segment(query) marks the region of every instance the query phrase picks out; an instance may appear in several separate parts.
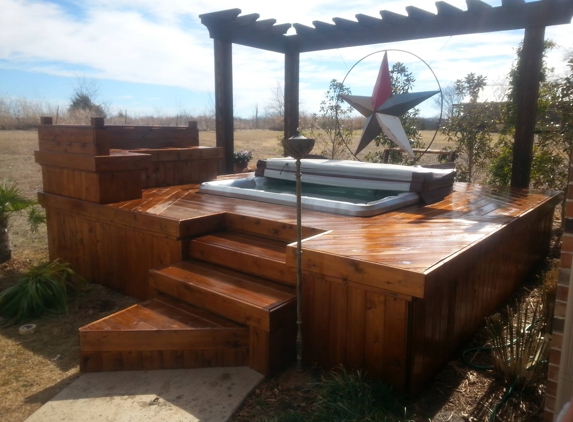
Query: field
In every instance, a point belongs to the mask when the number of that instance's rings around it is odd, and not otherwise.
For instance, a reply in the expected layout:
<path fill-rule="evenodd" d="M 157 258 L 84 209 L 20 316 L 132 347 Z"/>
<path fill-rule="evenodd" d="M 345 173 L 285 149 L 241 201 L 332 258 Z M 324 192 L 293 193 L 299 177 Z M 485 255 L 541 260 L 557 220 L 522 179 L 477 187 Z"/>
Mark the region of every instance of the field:
<path fill-rule="evenodd" d="M 235 132 L 235 150 L 251 150 L 253 153 L 253 159 L 250 164 L 251 168 L 256 165 L 257 160 L 272 157 L 276 157 L 280 152 L 280 140 L 282 137 L 282 132 L 266 130 L 247 130 Z M 207 132 L 200 132 L 199 137 L 201 145 L 215 146 L 215 132 L 211 131 Z M 449 143 L 445 140 L 443 135 L 438 134 L 430 149 L 440 149 L 449 146 L 453 149 L 453 144 Z M 422 140 L 426 145 L 429 145 L 435 133 L 434 131 L 422 131 Z M 376 150 L 376 146 L 372 142 L 359 156 L 360 160 L 369 152 Z M 359 140 L 358 134 L 353 140 L 353 144 L 350 150 L 355 151 L 357 145 Z M 433 157 L 427 159 L 436 161 Z M 316 153 L 317 146 L 313 152 Z"/>
<path fill-rule="evenodd" d="M 88 291 L 80 293 L 70 304 L 69 315 L 49 315 L 32 322 L 38 325 L 38 331 L 31 337 L 23 337 L 18 334 L 18 327 L 0 327 L 0 420 L 4 422 L 17 422 L 23 420 L 77 377 L 79 349 L 77 331 L 79 327 L 129 305 L 134 300 L 94 284 Z M 414 402 L 409 404 L 409 414 L 416 414 L 415 421 L 440 421 L 485 420 L 488 408 L 496 404 L 505 390 L 495 382 L 491 375 L 471 369 L 458 362 L 452 362 L 442 373 L 437 381 Z M 41 187 L 40 167 L 34 163 L 33 152 L 37 145 L 36 131 L 0 131 L 0 179 L 15 180 L 26 196 L 32 199 Z M 312 402 L 312 395 L 308 396 L 287 372 L 262 384 L 248 400 L 246 405 L 234 419 L 238 421 L 250 421 L 272 416 L 285 407 Z M 45 227 L 36 234 L 30 234 L 23 216 L 14 216 L 11 220 L 10 231 L 14 258 L 0 266 L 0 291 L 14 283 L 29 266 L 47 260 L 47 243 Z M 236 150 L 253 150 L 254 158 L 249 165 L 253 167 L 258 159 L 277 156 L 280 132 L 262 130 L 236 131 Z M 514 408 L 524 407 L 515 414 L 527 415 L 529 421 L 541 420 L 535 413 L 541 409 L 542 388 L 526 404 L 516 401 Z M 215 145 L 215 132 L 200 132 L 200 144 Z M 438 139 L 431 148 L 438 149 L 446 145 L 443 139 Z M 428 144 L 434 132 L 423 132 L 424 140 Z M 483 333 L 473 341 L 477 344 L 483 344 Z M 509 410 L 501 420 L 520 420 L 506 418 L 513 412 Z"/>

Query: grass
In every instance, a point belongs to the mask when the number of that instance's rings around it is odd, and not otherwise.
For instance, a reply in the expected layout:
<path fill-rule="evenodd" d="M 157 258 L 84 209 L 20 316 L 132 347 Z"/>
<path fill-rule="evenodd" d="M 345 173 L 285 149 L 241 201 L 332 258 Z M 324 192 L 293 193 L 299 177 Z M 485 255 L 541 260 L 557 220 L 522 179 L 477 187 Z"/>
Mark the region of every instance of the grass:
<path fill-rule="evenodd" d="M 279 146 L 279 141 L 282 136 L 282 132 L 266 130 L 246 130 L 235 132 L 234 136 L 235 142 L 235 150 L 249 150 L 253 152 L 253 159 L 249 162 L 249 167 L 254 169 L 258 160 L 278 156 L 280 151 Z M 199 132 L 200 145 L 216 146 L 215 131 Z M 453 147 L 453 144 L 447 142 L 442 134 L 438 134 L 430 149 L 440 149 L 446 146 Z M 434 135 L 435 131 L 421 131 L 423 142 L 428 146 Z M 359 158 L 363 158 L 367 154 L 377 148 L 372 144 L 359 154 Z M 359 141 L 360 133 L 357 133 L 353 140 L 352 151 L 355 151 Z M 436 162 L 435 156 L 429 157 L 432 162 Z"/>
<path fill-rule="evenodd" d="M 35 335 L 23 337 L 18 334 L 18 326 L 0 327 L 0 421 L 5 422 L 20 422 L 78 377 L 79 346 L 77 331 L 79 327 L 133 304 L 134 300 L 97 285 L 91 285 L 89 290 L 80 293 L 69 305 L 69 313 L 65 315 L 50 315 L 32 320 L 37 326 Z M 497 383 L 492 373 L 477 372 L 453 360 L 438 376 L 431 386 L 418 397 L 408 403 L 409 414 L 414 421 L 433 422 L 483 420 L 504 393 L 504 386 Z M 321 375 L 310 369 L 311 376 L 301 381 L 294 379 L 293 371 L 286 371 L 260 385 L 232 419 L 237 422 L 272 420 L 291 421 L 311 420 L 306 416 L 317 411 L 316 406 L 319 402 L 320 389 L 316 384 Z M 15 180 L 26 198 L 34 198 L 41 185 L 41 169 L 34 161 L 33 152 L 37 147 L 37 131 L 0 131 L 0 179 Z M 0 291 L 16 283 L 31 266 L 48 259 L 46 229 L 42 225 L 37 233 L 30 233 L 25 215 L 14 215 L 10 222 L 13 258 L 0 266 Z M 261 130 L 235 132 L 236 150 L 252 150 L 254 156 L 250 163 L 252 168 L 258 159 L 276 156 L 280 132 Z M 540 411 L 544 389 L 542 385 L 532 396 L 517 397 L 508 403 L 509 409 L 501 413 L 500 420 L 507 421 L 514 417 L 533 422 L 541 421 Z M 200 144 L 215 145 L 215 132 L 200 132 Z M 477 335 L 467 347 L 483 345 L 487 337 L 483 331 Z M 438 149 L 448 144 L 439 138 L 431 148 Z M 427 144 L 434 132 L 422 132 Z M 532 291 L 521 291 L 522 296 L 529 296 Z"/>

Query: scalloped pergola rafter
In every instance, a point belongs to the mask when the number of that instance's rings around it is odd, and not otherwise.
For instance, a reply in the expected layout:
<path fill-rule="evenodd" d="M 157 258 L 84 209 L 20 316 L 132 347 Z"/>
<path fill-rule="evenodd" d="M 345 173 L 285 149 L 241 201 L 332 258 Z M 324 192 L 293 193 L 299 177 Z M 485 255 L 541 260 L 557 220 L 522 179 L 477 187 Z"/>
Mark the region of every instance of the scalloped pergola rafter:
<path fill-rule="evenodd" d="M 525 59 L 523 64 L 514 151 L 514 161 L 512 173 L 512 186 L 529 187 L 536 109 L 545 30 L 546 26 L 569 24 L 573 15 L 573 0 L 541 0 L 527 3 L 523 0 L 502 0 L 501 6 L 494 7 L 480 0 L 467 0 L 467 10 L 462 10 L 442 1 L 436 2 L 436 14 L 412 6 L 406 7 L 407 16 L 384 10 L 380 11 L 381 19 L 361 14 L 356 14 L 356 21 L 333 17 L 333 24 L 317 21 L 311 27 L 296 23 L 292 25 L 296 31 L 296 35 L 285 35 L 292 24 L 277 24 L 275 19 L 259 20 L 259 14 L 241 15 L 240 8 L 199 15 L 214 41 L 217 145 L 225 148 L 225 172 L 233 172 L 232 154 L 234 145 L 233 128 L 232 43 L 285 54 L 285 110 L 284 133 L 285 138 L 292 136 L 298 127 L 299 104 L 299 59 L 301 53 L 322 50 L 456 35 L 473 34 L 520 29 L 525 29 L 523 52 Z"/>

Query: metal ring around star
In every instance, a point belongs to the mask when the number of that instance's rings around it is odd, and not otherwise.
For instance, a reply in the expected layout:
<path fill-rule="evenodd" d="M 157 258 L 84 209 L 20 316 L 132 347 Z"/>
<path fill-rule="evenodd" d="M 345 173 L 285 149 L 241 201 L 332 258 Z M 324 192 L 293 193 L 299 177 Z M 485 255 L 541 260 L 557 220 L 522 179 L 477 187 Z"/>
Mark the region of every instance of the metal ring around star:
<path fill-rule="evenodd" d="M 442 88 L 436 74 L 427 62 L 417 55 L 409 51 L 398 49 L 386 49 L 373 52 L 365 56 L 356 62 L 347 72 L 341 83 L 344 87 L 344 83 L 352 70 L 365 59 L 375 54 L 393 51 L 397 52 L 401 52 L 412 55 L 426 65 L 434 77 L 439 89 L 440 97 L 440 115 L 438 120 L 438 124 L 433 137 L 426 149 L 415 159 L 417 161 L 422 158 L 429 149 L 435 140 L 442 122 L 444 101 Z M 336 109 L 335 117 L 338 131 L 340 132 L 340 126 L 338 118 L 338 112 Z M 356 160 L 361 161 L 350 149 L 348 145 L 345 145 L 349 152 Z"/>

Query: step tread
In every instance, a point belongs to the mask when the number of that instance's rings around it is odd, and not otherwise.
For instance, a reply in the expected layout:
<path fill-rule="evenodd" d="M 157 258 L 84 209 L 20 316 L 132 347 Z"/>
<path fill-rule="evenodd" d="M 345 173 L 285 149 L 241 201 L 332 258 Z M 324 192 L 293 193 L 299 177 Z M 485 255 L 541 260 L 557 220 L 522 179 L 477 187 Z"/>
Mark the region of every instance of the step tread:
<path fill-rule="evenodd" d="M 175 318 L 180 321 L 191 325 L 202 321 L 214 327 L 235 328 L 244 326 L 221 316 L 208 311 L 204 309 L 178 300 L 165 295 L 160 295 L 150 302 L 147 307 L 163 314 L 168 317 Z"/>
<path fill-rule="evenodd" d="M 269 310 L 284 303 L 295 299 L 294 289 L 254 276 L 196 260 L 190 260 L 176 263 L 161 269 L 151 270 L 151 274 L 155 273 L 188 284 L 231 298 L 261 309 Z"/>
<path fill-rule="evenodd" d="M 187 330 L 229 328 L 247 328 L 242 325 L 210 312 L 192 305 L 162 295 L 147 302 L 137 304 L 104 318 L 80 328 L 81 332 L 100 331 L 148 331 L 171 330 Z"/>
<path fill-rule="evenodd" d="M 231 231 L 223 231 L 217 233 L 208 235 L 193 239 L 191 243 L 205 243 L 222 248 L 239 251 L 244 254 L 259 256 L 263 258 L 273 260 L 284 264 L 286 261 L 286 245 L 288 244 L 283 241 L 271 239 L 254 235 Z"/>
<path fill-rule="evenodd" d="M 235 231 L 222 231 L 194 239 L 190 243 L 190 258 L 196 259 L 214 264 L 244 273 L 248 273 L 263 278 L 291 286 L 295 284 L 295 274 L 293 268 L 286 265 L 286 242 Z"/>

